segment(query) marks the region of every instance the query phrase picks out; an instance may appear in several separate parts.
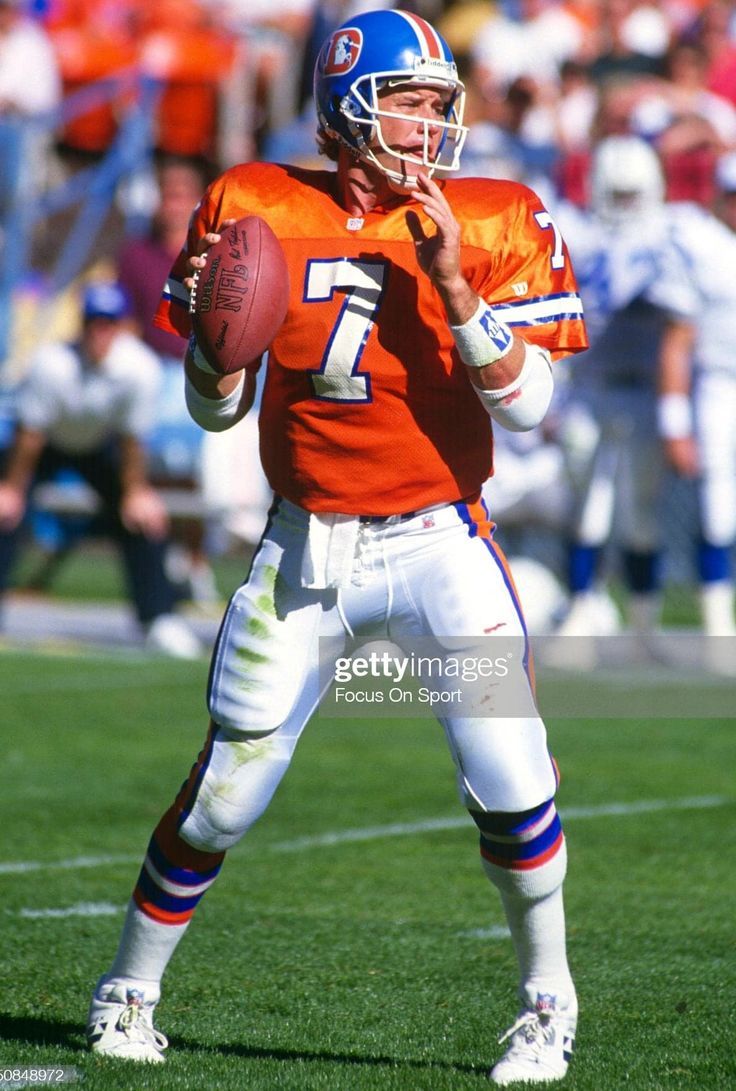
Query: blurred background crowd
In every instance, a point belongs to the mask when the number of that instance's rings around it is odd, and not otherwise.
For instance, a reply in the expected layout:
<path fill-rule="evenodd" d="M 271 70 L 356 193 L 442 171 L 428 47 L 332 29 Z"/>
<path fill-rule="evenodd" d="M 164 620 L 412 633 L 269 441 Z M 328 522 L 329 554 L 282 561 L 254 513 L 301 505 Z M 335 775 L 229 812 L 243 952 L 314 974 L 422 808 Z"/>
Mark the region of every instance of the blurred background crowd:
<path fill-rule="evenodd" d="M 45 342 L 73 343 L 85 326 L 84 291 L 90 283 L 118 281 L 128 302 L 119 314 L 90 316 L 119 322 L 147 348 L 160 372 L 161 391 L 144 443 L 150 478 L 168 511 L 166 571 L 185 599 L 207 605 L 222 593 L 213 574 L 212 559 L 257 540 L 270 497 L 258 470 L 255 420 L 247 420 L 227 435 L 205 436 L 185 417 L 180 368 L 183 344 L 150 325 L 161 286 L 184 237 L 189 215 L 207 181 L 235 162 L 258 158 L 329 168 L 317 155 L 310 80 L 317 50 L 328 33 L 352 14 L 381 4 L 334 0 L 0 0 L 0 449 L 11 450 L 17 424 L 18 392 Z M 515 179 L 530 185 L 562 220 L 591 207 L 594 158 L 600 143 L 613 136 L 635 135 L 654 151 L 662 170 L 662 201 L 688 202 L 710 214 L 736 187 L 736 169 L 728 173 L 729 154 L 736 152 L 736 0 L 495 0 L 406 0 L 400 5 L 429 19 L 450 43 L 467 90 L 464 174 Z M 544 429 L 520 439 L 498 436 L 498 473 L 487 494 L 508 550 L 515 556 L 533 628 L 564 624 L 580 580 L 580 550 L 570 559 L 580 489 L 574 454 L 600 434 L 594 401 L 566 412 L 564 398 Z M 657 588 L 697 585 L 698 515 L 693 473 L 659 477 L 656 495 L 647 496 L 667 544 Z M 31 496 L 32 529 L 48 561 L 37 581 L 50 583 L 56 566 L 95 514 L 96 502 L 75 470 L 65 470 Z M 595 545 L 610 567 L 590 572 L 588 612 L 570 632 L 615 633 L 628 614 L 609 587 L 625 573 L 610 556 L 615 544 L 604 535 Z M 644 386 L 653 405 L 656 345 L 650 345 L 651 367 Z M 565 415 L 579 423 L 576 429 L 556 427 Z M 729 583 L 731 573 L 719 568 L 716 582 Z M 567 239 L 576 265 L 575 229 Z"/>

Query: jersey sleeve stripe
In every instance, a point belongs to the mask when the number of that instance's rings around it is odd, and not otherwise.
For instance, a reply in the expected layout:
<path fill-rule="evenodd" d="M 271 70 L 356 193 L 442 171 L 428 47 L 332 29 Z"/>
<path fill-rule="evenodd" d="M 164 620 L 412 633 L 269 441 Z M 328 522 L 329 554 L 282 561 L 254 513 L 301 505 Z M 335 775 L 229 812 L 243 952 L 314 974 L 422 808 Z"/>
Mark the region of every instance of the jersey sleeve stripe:
<path fill-rule="evenodd" d="M 491 306 L 494 313 L 499 315 L 508 326 L 528 326 L 544 324 L 570 319 L 579 319 L 583 317 L 583 303 L 578 293 L 558 293 L 556 294 L 518 302 L 492 303 Z"/>
<path fill-rule="evenodd" d="M 165 283 L 162 295 L 164 299 L 176 305 L 186 307 L 188 309 L 190 300 L 188 291 L 183 282 L 170 276 Z"/>

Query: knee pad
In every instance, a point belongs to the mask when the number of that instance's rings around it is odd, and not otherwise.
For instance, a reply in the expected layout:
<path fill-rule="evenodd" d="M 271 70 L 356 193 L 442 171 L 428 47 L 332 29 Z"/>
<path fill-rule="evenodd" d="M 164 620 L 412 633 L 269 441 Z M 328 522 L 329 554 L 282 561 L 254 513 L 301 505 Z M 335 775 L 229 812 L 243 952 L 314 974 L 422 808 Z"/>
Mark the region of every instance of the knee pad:
<path fill-rule="evenodd" d="M 291 760 L 293 744 L 274 733 L 250 737 L 228 733 L 218 727 L 213 733 L 210 747 L 203 754 L 200 768 L 182 812 L 184 816 L 179 828 L 179 835 L 191 846 L 205 852 L 221 852 L 233 846 L 265 810 Z"/>
<path fill-rule="evenodd" d="M 542 799 L 551 799 L 557 787 L 555 768 L 548 751 L 544 723 L 539 717 L 512 717 L 496 716 L 491 718 L 468 717 L 447 721 L 446 731 L 458 773 L 458 784 L 461 801 L 472 814 L 493 812 L 512 813 L 524 811 Z M 529 680 L 525 677 L 524 682 L 529 693 Z"/>
<path fill-rule="evenodd" d="M 489 878 L 499 890 L 509 894 L 527 898 L 543 898 L 560 886 L 565 877 L 567 857 L 565 841 L 560 819 L 552 798 L 534 808 L 517 813 L 469 811 L 480 832 L 480 850 L 483 867 Z"/>

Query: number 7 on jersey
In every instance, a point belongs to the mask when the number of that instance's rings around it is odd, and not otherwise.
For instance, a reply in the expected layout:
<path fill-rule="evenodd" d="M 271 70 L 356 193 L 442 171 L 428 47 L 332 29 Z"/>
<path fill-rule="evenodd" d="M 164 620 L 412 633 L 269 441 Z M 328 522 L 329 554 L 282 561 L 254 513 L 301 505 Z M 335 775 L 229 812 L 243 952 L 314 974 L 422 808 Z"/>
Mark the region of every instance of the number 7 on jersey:
<path fill-rule="evenodd" d="M 371 374 L 361 374 L 358 370 L 361 358 L 381 303 L 389 263 L 385 261 L 365 261 L 342 258 L 338 259 L 314 259 L 307 262 L 304 301 L 310 303 L 330 301 L 338 289 L 347 293 L 325 349 L 320 367 L 309 372 L 315 396 L 324 401 L 371 402 Z"/>

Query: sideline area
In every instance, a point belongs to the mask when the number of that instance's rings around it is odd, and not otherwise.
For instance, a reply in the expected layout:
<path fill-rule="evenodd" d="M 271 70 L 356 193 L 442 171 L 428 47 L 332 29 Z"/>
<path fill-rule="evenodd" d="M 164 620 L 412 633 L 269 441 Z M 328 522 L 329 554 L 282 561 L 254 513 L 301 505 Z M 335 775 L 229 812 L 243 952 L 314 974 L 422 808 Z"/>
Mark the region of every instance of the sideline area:
<path fill-rule="evenodd" d="M 71 651 L 88 645 L 99 650 L 112 649 L 127 649 L 143 652 L 144 646 L 132 609 L 125 603 L 85 603 L 21 594 L 9 594 L 3 605 L 2 629 L 0 633 L 0 650 L 16 647 L 58 651 L 64 647 Z M 192 612 L 186 614 L 186 620 L 208 651 L 215 639 L 219 625 L 219 618 L 204 617 Z"/>

